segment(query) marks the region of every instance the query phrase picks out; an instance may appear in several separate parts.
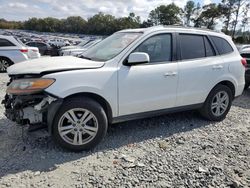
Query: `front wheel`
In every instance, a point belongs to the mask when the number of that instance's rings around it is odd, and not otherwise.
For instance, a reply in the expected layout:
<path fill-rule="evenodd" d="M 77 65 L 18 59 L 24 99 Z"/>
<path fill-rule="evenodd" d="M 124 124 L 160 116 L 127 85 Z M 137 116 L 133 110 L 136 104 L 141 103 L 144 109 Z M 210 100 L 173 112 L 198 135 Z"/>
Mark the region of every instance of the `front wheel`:
<path fill-rule="evenodd" d="M 231 107 L 233 96 L 231 89 L 224 85 L 217 85 L 210 93 L 207 98 L 201 110 L 200 111 L 202 116 L 209 120 L 214 121 L 220 121 L 224 119 L 228 113 Z"/>
<path fill-rule="evenodd" d="M 94 148 L 97 144 L 101 142 L 107 131 L 108 123 L 106 115 L 104 110 L 101 105 L 92 99 L 83 97 L 77 98 L 72 98 L 65 101 L 57 114 L 53 123 L 53 135 L 55 142 L 64 148 L 72 151 L 76 151 L 88 150 Z"/>

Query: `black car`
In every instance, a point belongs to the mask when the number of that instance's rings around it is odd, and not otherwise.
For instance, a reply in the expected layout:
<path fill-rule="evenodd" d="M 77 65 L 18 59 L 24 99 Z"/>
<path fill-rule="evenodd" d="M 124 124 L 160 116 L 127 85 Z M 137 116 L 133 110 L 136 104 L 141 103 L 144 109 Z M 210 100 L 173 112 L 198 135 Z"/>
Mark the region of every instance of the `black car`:
<path fill-rule="evenodd" d="M 48 44 L 43 42 L 37 42 L 34 41 L 26 43 L 27 46 L 36 47 L 38 48 L 41 55 L 51 55 L 52 51 L 52 47 Z"/>

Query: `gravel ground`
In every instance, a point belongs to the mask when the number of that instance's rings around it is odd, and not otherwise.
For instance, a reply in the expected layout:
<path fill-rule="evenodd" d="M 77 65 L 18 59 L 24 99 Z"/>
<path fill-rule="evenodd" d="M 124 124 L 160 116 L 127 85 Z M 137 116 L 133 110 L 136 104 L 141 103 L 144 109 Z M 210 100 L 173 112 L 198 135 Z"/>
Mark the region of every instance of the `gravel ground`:
<path fill-rule="evenodd" d="M 45 131 L 43 130 L 28 134 L 26 127 L 17 126 L 5 118 L 3 114 L 3 106 L 0 106 L 0 187 L 99 187 L 236 187 L 250 187 L 250 89 L 234 101 L 231 111 L 223 122 L 215 123 L 202 120 L 196 111 L 187 112 L 118 124 L 111 127 L 105 140 L 91 152 L 72 153 L 57 147 Z M 7 74 L 0 74 L 0 99 L 4 97 L 5 86 L 8 79 Z"/>

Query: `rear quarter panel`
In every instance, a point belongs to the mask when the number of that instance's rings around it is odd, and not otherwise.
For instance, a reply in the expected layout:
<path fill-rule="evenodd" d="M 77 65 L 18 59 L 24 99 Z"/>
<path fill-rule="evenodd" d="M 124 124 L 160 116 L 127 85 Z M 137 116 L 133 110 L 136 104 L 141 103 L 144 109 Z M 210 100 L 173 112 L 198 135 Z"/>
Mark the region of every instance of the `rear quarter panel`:
<path fill-rule="evenodd" d="M 24 54 L 19 51 L 19 49 L 9 49 L 5 50 L 7 49 L 3 50 L 5 49 L 0 49 L 0 56 L 9 58 L 12 62 L 17 63 L 24 61 L 28 59 L 27 55 Z"/>

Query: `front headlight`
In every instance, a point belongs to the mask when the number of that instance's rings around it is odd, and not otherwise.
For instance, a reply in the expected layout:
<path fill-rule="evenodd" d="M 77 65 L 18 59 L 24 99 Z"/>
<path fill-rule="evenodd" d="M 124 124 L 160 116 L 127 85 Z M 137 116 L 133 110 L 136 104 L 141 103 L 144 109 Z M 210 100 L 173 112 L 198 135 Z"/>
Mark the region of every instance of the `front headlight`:
<path fill-rule="evenodd" d="M 53 79 L 46 79 L 41 78 L 37 79 L 23 79 L 15 80 L 12 82 L 11 82 L 6 91 L 7 93 L 12 94 L 20 95 L 27 94 L 31 94 L 40 92 L 45 89 L 47 88 L 55 82 L 55 80 Z"/>

